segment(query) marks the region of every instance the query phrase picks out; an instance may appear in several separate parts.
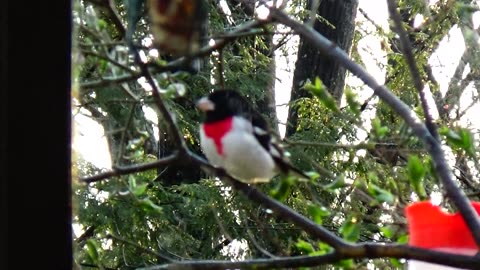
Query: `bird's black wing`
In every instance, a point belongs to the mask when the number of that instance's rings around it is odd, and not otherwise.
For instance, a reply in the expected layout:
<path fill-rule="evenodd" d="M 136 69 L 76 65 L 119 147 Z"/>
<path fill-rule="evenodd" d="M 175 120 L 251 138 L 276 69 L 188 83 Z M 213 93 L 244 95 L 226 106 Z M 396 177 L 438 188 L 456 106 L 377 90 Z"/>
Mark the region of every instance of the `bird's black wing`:
<path fill-rule="evenodd" d="M 251 113 L 250 117 L 253 127 L 253 131 L 256 138 L 264 148 L 268 151 L 270 151 L 271 137 L 270 133 L 269 132 L 269 127 L 267 122 L 262 116 L 255 113 Z"/>

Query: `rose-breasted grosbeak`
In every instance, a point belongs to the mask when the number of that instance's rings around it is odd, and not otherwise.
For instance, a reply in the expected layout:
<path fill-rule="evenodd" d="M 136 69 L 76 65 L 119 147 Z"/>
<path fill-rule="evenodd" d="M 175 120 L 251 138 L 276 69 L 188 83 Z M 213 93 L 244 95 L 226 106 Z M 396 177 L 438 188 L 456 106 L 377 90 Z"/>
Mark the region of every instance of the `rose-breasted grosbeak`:
<path fill-rule="evenodd" d="M 275 141 L 264 118 L 255 110 L 248 100 L 233 90 L 217 90 L 197 101 L 196 106 L 205 113 L 205 120 L 200 126 L 200 138 L 202 150 L 211 164 L 224 170 L 232 176 L 246 183 L 268 182 L 271 178 L 280 172 L 285 173 L 292 171 L 305 178 L 310 179 L 307 175 L 287 162 L 281 147 Z"/>

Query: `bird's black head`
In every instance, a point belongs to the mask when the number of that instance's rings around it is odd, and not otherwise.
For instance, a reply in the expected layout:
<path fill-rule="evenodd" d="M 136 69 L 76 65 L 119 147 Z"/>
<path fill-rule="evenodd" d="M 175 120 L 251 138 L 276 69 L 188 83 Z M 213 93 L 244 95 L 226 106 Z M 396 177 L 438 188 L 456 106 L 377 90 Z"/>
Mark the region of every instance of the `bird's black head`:
<path fill-rule="evenodd" d="M 226 89 L 221 89 L 213 92 L 197 101 L 196 105 L 199 109 L 205 113 L 205 123 L 213 122 L 225 119 L 232 116 L 243 116 L 248 115 L 252 113 L 253 109 L 249 101 L 244 97 L 234 90 Z"/>

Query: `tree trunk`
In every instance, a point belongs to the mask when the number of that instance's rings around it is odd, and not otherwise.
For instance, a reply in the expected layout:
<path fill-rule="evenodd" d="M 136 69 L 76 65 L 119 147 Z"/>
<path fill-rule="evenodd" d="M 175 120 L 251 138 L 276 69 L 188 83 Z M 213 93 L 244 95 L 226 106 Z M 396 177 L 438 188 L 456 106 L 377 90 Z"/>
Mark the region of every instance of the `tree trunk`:
<path fill-rule="evenodd" d="M 303 85 L 307 79 L 313 81 L 317 75 L 329 90 L 339 104 L 341 99 L 345 82 L 346 70 L 336 61 L 327 55 L 323 54 L 313 45 L 301 38 L 299 48 L 294 75 L 291 98 L 291 102 L 303 97 L 311 97 L 310 93 L 302 89 Z M 354 34 L 355 20 L 358 4 L 358 0 L 322 0 L 316 13 L 322 20 L 315 20 L 314 29 L 333 42 L 342 49 L 348 52 L 352 44 Z M 298 121 L 298 116 L 297 109 L 290 107 L 288 115 L 286 131 L 286 137 L 293 135 L 297 129 Z M 313 1 L 309 0 L 308 7 L 310 9 Z"/>

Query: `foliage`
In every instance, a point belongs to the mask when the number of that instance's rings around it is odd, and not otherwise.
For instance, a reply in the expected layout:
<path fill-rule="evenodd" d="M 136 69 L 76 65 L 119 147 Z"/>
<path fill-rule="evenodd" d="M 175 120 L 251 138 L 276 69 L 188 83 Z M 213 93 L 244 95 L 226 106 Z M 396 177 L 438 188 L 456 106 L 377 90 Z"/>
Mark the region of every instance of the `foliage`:
<path fill-rule="evenodd" d="M 82 270 L 93 266 L 103 269 L 132 269 L 184 260 L 235 260 L 278 256 L 321 255 L 331 252 L 332 247 L 293 224 L 277 217 L 271 211 L 239 194 L 228 185 L 186 162 L 178 162 L 160 168 L 111 177 L 88 184 L 76 183 L 73 188 L 74 215 L 73 223 L 83 229 L 84 235 L 75 237 L 75 262 Z M 222 48 L 201 57 L 207 64 L 194 75 L 180 70 L 180 66 L 170 66 L 177 58 L 160 53 L 153 45 L 148 16 L 143 12 L 141 16 L 132 19 L 123 1 L 77 0 L 74 9 L 73 69 L 74 75 L 74 114 L 83 113 L 104 127 L 113 165 L 119 167 L 152 162 L 175 152 L 167 121 L 159 110 L 149 85 L 140 78 L 140 71 L 122 34 L 129 22 L 138 20 L 132 39 L 142 53 L 160 90 L 162 99 L 172 114 L 188 148 L 200 155 L 197 125 L 201 117 L 194 109 L 194 102 L 212 89 L 223 86 L 237 89 L 251 100 L 267 117 L 268 89 L 275 79 L 273 55 L 285 49 L 287 45 L 276 47 L 271 35 L 277 28 L 268 23 L 233 35 Z M 363 88 L 348 80 L 344 94 L 344 102 L 337 104 L 320 79 L 312 78 L 301 85 L 314 95 L 290 101 L 288 105 L 297 110 L 299 119 L 295 134 L 285 140 L 291 162 L 301 169 L 319 176 L 305 181 L 292 177 L 276 177 L 270 183 L 259 185 L 258 189 L 349 242 L 368 242 L 407 243 L 407 233 L 402 210 L 411 201 L 443 195 L 434 162 L 408 125 L 385 103 L 374 98 L 365 97 Z M 466 109 L 464 89 L 453 91 L 453 86 L 464 83 L 478 90 L 478 63 L 471 62 L 467 76 L 453 77 L 445 94 L 433 74 L 429 59 L 454 27 L 469 28 L 461 23 L 462 16 L 471 16 L 472 12 L 463 12 L 465 8 L 443 0 L 431 6 L 425 6 L 425 1 L 400 1 L 400 8 L 422 79 L 429 88 L 439 112 L 440 138 L 449 149 L 460 187 L 474 199 L 479 199 L 478 132 L 465 120 L 468 109 L 477 105 L 477 93 L 470 91 L 475 98 L 470 108 Z M 366 27 L 373 23 L 367 19 L 359 21 L 354 38 L 352 58 L 365 66 L 359 43 L 362 38 L 372 34 L 381 38 L 387 61 L 386 65 L 379 64 L 385 71 L 386 85 L 423 119 L 425 115 L 408 65 L 396 34 L 380 27 Z M 209 36 L 220 39 L 254 18 L 248 7 L 235 1 L 225 1 L 233 13 L 229 16 L 218 6 L 217 1 L 209 1 Z M 402 269 L 403 260 L 363 258 L 330 264 L 323 269 L 359 269 L 368 263 L 379 269 Z M 104 172 L 75 153 L 74 177 L 87 178 Z M 286 10 L 291 17 L 304 20 L 310 13 L 302 1 L 292 1 Z M 426 17 L 426 23 L 418 29 L 413 26 L 414 17 L 420 14 Z M 289 40 L 292 33 L 283 33 L 279 39 Z M 149 110 L 154 110 L 156 119 L 147 116 Z M 451 208 L 449 201 L 444 200 L 443 205 Z M 120 25 L 114 22 L 114 14 L 120 21 Z M 143 1 L 127 1 L 136 5 Z M 479 53 L 468 46 L 467 51 Z"/>

